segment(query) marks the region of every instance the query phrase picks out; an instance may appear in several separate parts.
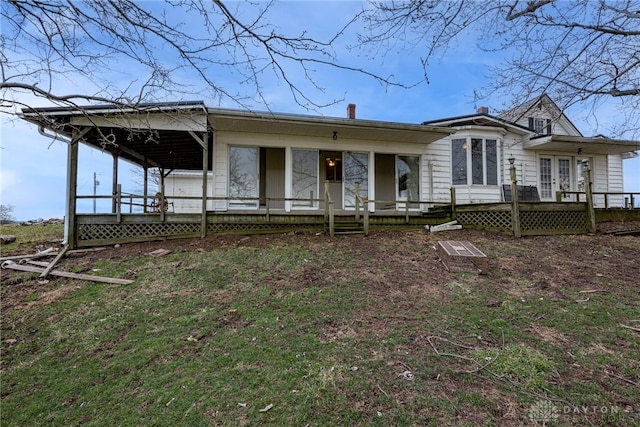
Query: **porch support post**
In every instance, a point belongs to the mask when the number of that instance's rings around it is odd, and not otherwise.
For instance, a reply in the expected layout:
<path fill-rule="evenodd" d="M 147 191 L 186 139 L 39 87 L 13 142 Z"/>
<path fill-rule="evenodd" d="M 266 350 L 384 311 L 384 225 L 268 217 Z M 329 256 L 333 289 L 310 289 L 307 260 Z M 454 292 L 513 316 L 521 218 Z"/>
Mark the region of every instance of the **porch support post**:
<path fill-rule="evenodd" d="M 595 233 L 596 229 L 595 213 L 594 206 L 593 196 L 592 191 L 592 187 L 591 170 L 587 160 L 585 171 L 585 179 L 586 183 L 585 190 L 586 194 L 587 220 L 587 230 L 591 233 Z"/>
<path fill-rule="evenodd" d="M 203 153 L 203 165 L 202 188 L 202 202 L 201 233 L 201 237 L 204 238 L 207 233 L 207 202 L 208 186 L 207 188 L 208 180 L 208 164 L 209 156 L 207 140 L 208 140 L 208 136 L 206 132 L 202 134 L 202 138 L 203 144 L 202 143 Z"/>
<path fill-rule="evenodd" d="M 456 188 L 452 185 L 450 188 L 450 195 L 451 215 L 451 220 L 455 220 L 456 218 Z"/>
<path fill-rule="evenodd" d="M 143 166 L 143 213 L 147 213 L 148 197 L 148 165 L 145 163 Z"/>
<path fill-rule="evenodd" d="M 517 184 L 516 169 L 512 159 L 509 159 L 511 165 L 510 169 L 511 187 L 511 197 L 512 205 L 511 207 L 512 229 L 515 237 L 521 237 L 521 226 L 519 216 L 519 212 L 518 193 Z"/>
<path fill-rule="evenodd" d="M 369 159 L 368 182 L 368 194 L 366 200 L 375 200 L 375 154 L 372 150 L 369 153 Z M 369 212 L 375 212 L 375 203 L 368 203 L 368 206 L 365 205 L 365 209 L 369 209 Z"/>
<path fill-rule="evenodd" d="M 113 160 L 112 187 L 112 196 L 113 194 L 112 203 L 112 213 L 117 213 L 117 206 L 118 184 L 118 165 L 119 153 L 117 150 L 113 150 L 112 153 Z"/>
<path fill-rule="evenodd" d="M 164 222 L 165 218 L 164 199 L 165 189 L 164 185 L 165 181 L 165 173 L 164 168 L 159 168 L 160 176 L 159 195 L 153 203 L 157 203 L 158 208 L 160 216 L 160 222 Z"/>
<path fill-rule="evenodd" d="M 199 135 L 192 131 L 188 132 L 201 147 L 203 155 L 202 170 L 202 187 L 201 210 L 201 236 L 203 239 L 206 235 L 207 229 L 207 196 L 208 192 L 207 187 L 209 159 L 209 154 L 208 133 L 204 132 L 200 135 Z M 163 187 L 163 194 L 164 192 L 164 185 Z"/>
<path fill-rule="evenodd" d="M 74 129 L 71 140 L 68 144 L 67 151 L 67 178 L 66 201 L 65 213 L 64 234 L 64 242 L 71 249 L 77 248 L 76 216 L 77 194 L 77 178 L 78 170 L 79 142 L 91 128 L 87 127 L 80 130 Z"/>
<path fill-rule="evenodd" d="M 68 145 L 67 162 L 67 196 L 65 212 L 64 239 L 69 248 L 74 249 L 77 247 L 76 222 L 76 207 L 77 185 L 78 159 L 79 145 L 77 136 L 74 130 L 74 134 L 71 141 Z"/>
<path fill-rule="evenodd" d="M 434 199 L 434 191 L 433 187 L 434 183 L 433 170 L 433 164 L 432 160 L 428 160 L 429 186 L 429 199 L 428 199 L 431 203 Z"/>
<path fill-rule="evenodd" d="M 292 176 L 293 172 L 292 157 L 292 150 L 290 146 L 286 146 L 285 149 L 285 186 L 284 193 L 285 201 L 284 206 L 287 213 L 291 212 L 292 204 L 291 200 L 292 196 Z"/>

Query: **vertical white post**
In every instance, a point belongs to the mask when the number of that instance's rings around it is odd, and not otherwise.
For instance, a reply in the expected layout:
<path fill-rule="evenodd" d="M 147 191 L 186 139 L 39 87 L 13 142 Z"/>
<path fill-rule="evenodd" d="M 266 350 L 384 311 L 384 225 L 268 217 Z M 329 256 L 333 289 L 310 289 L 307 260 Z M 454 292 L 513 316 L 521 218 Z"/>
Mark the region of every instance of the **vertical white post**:
<path fill-rule="evenodd" d="M 375 200 L 375 154 L 372 150 L 369 154 L 368 182 L 368 193 L 367 200 Z M 368 203 L 369 212 L 375 212 L 375 203 Z"/>
<path fill-rule="evenodd" d="M 293 179 L 292 175 L 293 173 L 292 158 L 292 149 L 288 145 L 285 149 L 285 189 L 284 193 L 285 199 L 290 199 L 292 196 L 292 183 Z M 291 210 L 292 204 L 290 200 L 285 200 L 285 212 L 289 213 Z"/>

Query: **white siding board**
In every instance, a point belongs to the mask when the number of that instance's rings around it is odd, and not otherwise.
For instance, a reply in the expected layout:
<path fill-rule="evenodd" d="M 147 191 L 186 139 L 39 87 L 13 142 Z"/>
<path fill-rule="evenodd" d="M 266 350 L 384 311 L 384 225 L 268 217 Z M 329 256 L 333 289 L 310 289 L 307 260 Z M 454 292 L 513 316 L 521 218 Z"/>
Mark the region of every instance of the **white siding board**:
<path fill-rule="evenodd" d="M 228 146 L 218 138 L 216 136 L 215 155 L 214 195 L 216 197 L 227 197 L 228 193 L 227 177 L 228 173 Z M 227 210 L 227 205 L 226 201 L 220 201 L 216 200 L 214 203 L 214 210 L 218 211 L 221 210 Z"/>
<path fill-rule="evenodd" d="M 168 201 L 173 203 L 174 212 L 179 213 L 202 213 L 201 200 L 190 200 L 176 199 L 175 196 L 202 197 L 202 174 L 197 173 L 186 175 L 174 175 L 170 174 L 165 180 L 165 194 Z M 208 189 L 208 197 L 213 195 L 211 184 L 214 176 L 209 172 L 207 185 Z M 210 210 L 213 206 L 212 202 L 208 202 L 207 207 Z"/>
<path fill-rule="evenodd" d="M 623 176 L 622 155 L 607 155 L 608 177 L 608 189 L 605 191 L 614 192 L 624 192 L 623 183 Z M 608 203 L 610 207 L 624 207 L 624 196 L 609 196 Z"/>
<path fill-rule="evenodd" d="M 609 174 L 606 156 L 598 155 L 592 158 L 593 165 L 590 165 L 591 169 L 592 191 L 597 192 L 604 192 L 608 191 L 608 179 Z M 604 196 L 600 195 L 594 195 L 594 203 L 596 207 L 604 207 Z"/>
<path fill-rule="evenodd" d="M 434 202 L 450 202 L 451 174 L 450 138 L 444 138 L 428 145 L 426 149 L 425 158 L 431 162 L 431 170 L 433 185 L 432 193 Z"/>

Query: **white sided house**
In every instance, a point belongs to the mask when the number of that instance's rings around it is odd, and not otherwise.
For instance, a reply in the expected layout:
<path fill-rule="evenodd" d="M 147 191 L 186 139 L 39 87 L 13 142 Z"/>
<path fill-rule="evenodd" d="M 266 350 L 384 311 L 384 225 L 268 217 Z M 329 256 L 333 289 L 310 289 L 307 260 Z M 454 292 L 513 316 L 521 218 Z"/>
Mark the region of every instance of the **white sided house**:
<path fill-rule="evenodd" d="M 576 201 L 585 190 L 585 168 L 590 168 L 596 207 L 605 207 L 605 197 L 597 193 L 611 193 L 606 202 L 607 207 L 622 207 L 630 201 L 623 196 L 623 159 L 636 156 L 635 152 L 640 146 L 637 141 L 615 140 L 602 137 L 584 137 L 548 96 L 544 95 L 498 117 L 490 115 L 487 108 L 480 108 L 476 114 L 424 122 L 422 126 L 361 120 L 355 118 L 355 105 L 350 104 L 346 120 L 293 115 L 273 114 L 258 115 L 242 111 L 209 109 L 209 119 L 215 134 L 214 171 L 209 178 L 209 196 L 234 199 L 208 202 L 208 211 L 257 210 L 266 206 L 288 212 L 323 209 L 322 196 L 324 182 L 328 184 L 336 209 L 353 209 L 356 181 L 362 198 L 375 202 L 369 204 L 369 212 L 405 210 L 407 199 L 411 210 L 426 210 L 434 204 L 451 202 L 451 187 L 455 189 L 455 204 L 466 204 L 500 202 L 505 200 L 504 188 L 510 184 L 510 166 L 515 166 L 518 185 L 526 188 L 519 196 L 532 201 Z M 181 171 L 169 174 L 165 180 L 165 197 L 198 195 L 201 188 L 201 174 Z M 175 212 L 200 212 L 199 203 L 175 199 Z"/>
<path fill-rule="evenodd" d="M 420 226 L 455 219 L 470 226 L 527 234 L 581 232 L 595 229 L 593 208 L 623 208 L 633 205 L 634 194 L 623 194 L 623 159 L 636 156 L 640 142 L 583 136 L 548 96 L 544 95 L 500 116 L 492 116 L 485 107 L 474 114 L 413 124 L 356 119 L 356 105 L 348 105 L 346 118 L 338 118 L 209 108 L 202 102 L 159 103 L 131 106 L 101 105 L 73 108 L 62 107 L 23 109 L 22 118 L 37 125 L 41 133 L 68 141 L 66 237 L 71 247 L 178 237 L 203 236 L 211 232 L 325 228 L 332 236 L 337 228 L 347 233 L 352 220 L 358 232 L 368 233 L 368 226 Z M 112 154 L 114 172 L 111 192 L 103 195 L 76 194 L 80 143 Z M 120 158 L 140 166 L 144 171 L 144 195 L 123 195 L 116 170 Z M 111 211 L 86 214 L 77 212 L 78 199 L 110 199 Z M 149 191 L 149 172 L 158 174 L 159 187 Z M 521 211 L 522 225 L 518 225 L 515 209 Z M 512 188 L 519 194 L 510 206 Z M 586 194 L 593 194 L 585 208 Z"/>
<path fill-rule="evenodd" d="M 360 120 L 355 118 L 355 105 L 350 104 L 348 117 L 343 119 L 284 114 L 258 113 L 232 110 L 210 109 L 208 119 L 213 131 L 213 172 L 208 177 L 209 198 L 207 206 L 208 211 L 247 213 L 264 209 L 290 213 L 314 211 L 321 212 L 324 208 L 324 192 L 327 187 L 336 210 L 355 210 L 356 190 L 363 199 L 373 201 L 368 206 L 369 211 L 426 210 L 433 200 L 449 204 L 449 183 L 442 188 L 435 187 L 439 182 L 447 179 L 448 171 L 434 164 L 428 153 L 428 146 L 455 131 L 444 127 Z M 166 198 L 174 201 L 175 212 L 200 212 L 199 204 L 178 197 L 197 194 L 201 188 L 202 175 L 198 172 L 177 171 L 167 175 L 164 180 L 164 193 Z M 413 203 L 406 207 L 407 200 Z"/>
<path fill-rule="evenodd" d="M 450 172 L 450 184 L 456 188 L 457 203 L 497 202 L 505 199 L 500 185 L 510 183 L 509 170 L 510 160 L 514 162 L 518 185 L 532 188 L 531 194 L 537 193 L 540 201 L 575 201 L 585 190 L 585 168 L 590 168 L 596 207 L 605 207 L 605 197 L 602 193 L 611 193 L 607 200 L 607 207 L 622 207 L 626 204 L 623 192 L 623 159 L 638 156 L 634 151 L 640 148 L 639 141 L 615 140 L 601 136 L 584 137 L 547 95 L 543 95 L 538 98 L 497 117 L 490 115 L 487 108 L 480 108 L 477 114 L 425 122 L 424 124 L 450 127 L 457 132 L 450 137 L 432 144 L 431 148 L 439 144 L 448 153 L 439 160 L 448 163 Z"/>

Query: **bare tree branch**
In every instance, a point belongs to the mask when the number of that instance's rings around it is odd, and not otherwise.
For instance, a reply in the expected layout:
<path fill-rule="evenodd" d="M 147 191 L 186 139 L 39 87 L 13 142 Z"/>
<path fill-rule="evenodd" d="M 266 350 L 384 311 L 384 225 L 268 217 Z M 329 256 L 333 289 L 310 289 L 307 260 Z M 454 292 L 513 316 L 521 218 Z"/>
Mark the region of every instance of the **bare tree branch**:
<path fill-rule="evenodd" d="M 418 2 L 372 2 L 367 12 L 368 31 L 360 35 L 359 41 L 378 53 L 381 46 L 399 45 L 404 42 L 414 50 L 425 53 L 421 60 L 425 78 L 428 83 L 429 59 L 446 51 L 464 38 L 474 40 L 478 50 L 490 52 L 501 51 L 507 54 L 504 62 L 489 69 L 494 81 L 483 91 L 488 94 L 499 93 L 509 100 L 505 107 L 510 108 L 544 92 L 549 93 L 562 109 L 577 104 L 591 104 L 593 109 L 605 99 L 618 99 L 624 109 L 625 125 L 618 132 L 630 131 L 629 137 L 639 136 L 636 129 L 640 129 L 640 0 L 617 1 L 609 0 L 586 1 L 570 0 L 559 2 L 548 0 L 502 0 L 490 2 L 448 1 L 425 0 Z"/>
<path fill-rule="evenodd" d="M 3 27 L 0 37 L 0 104 L 5 112 L 14 113 L 10 109 L 26 94 L 54 105 L 68 105 L 74 100 L 132 105 L 169 99 L 183 99 L 206 93 L 207 101 L 213 103 L 234 103 L 249 110 L 256 102 L 269 108 L 269 91 L 274 86 L 273 79 L 289 90 L 294 102 L 310 110 L 340 102 L 340 96 L 329 94 L 322 84 L 323 71 L 331 69 L 363 75 L 383 85 L 404 86 L 387 76 L 339 61 L 334 47 L 359 17 L 346 18 L 333 32 L 321 37 L 314 37 L 305 30 L 281 30 L 271 23 L 273 2 L 250 1 L 227 4 L 220 0 L 168 0 L 152 2 L 139 2 L 132 0 L 48 0 L 14 0 L 0 2 L 0 17 Z M 76 93 L 80 86 L 88 93 Z"/>

